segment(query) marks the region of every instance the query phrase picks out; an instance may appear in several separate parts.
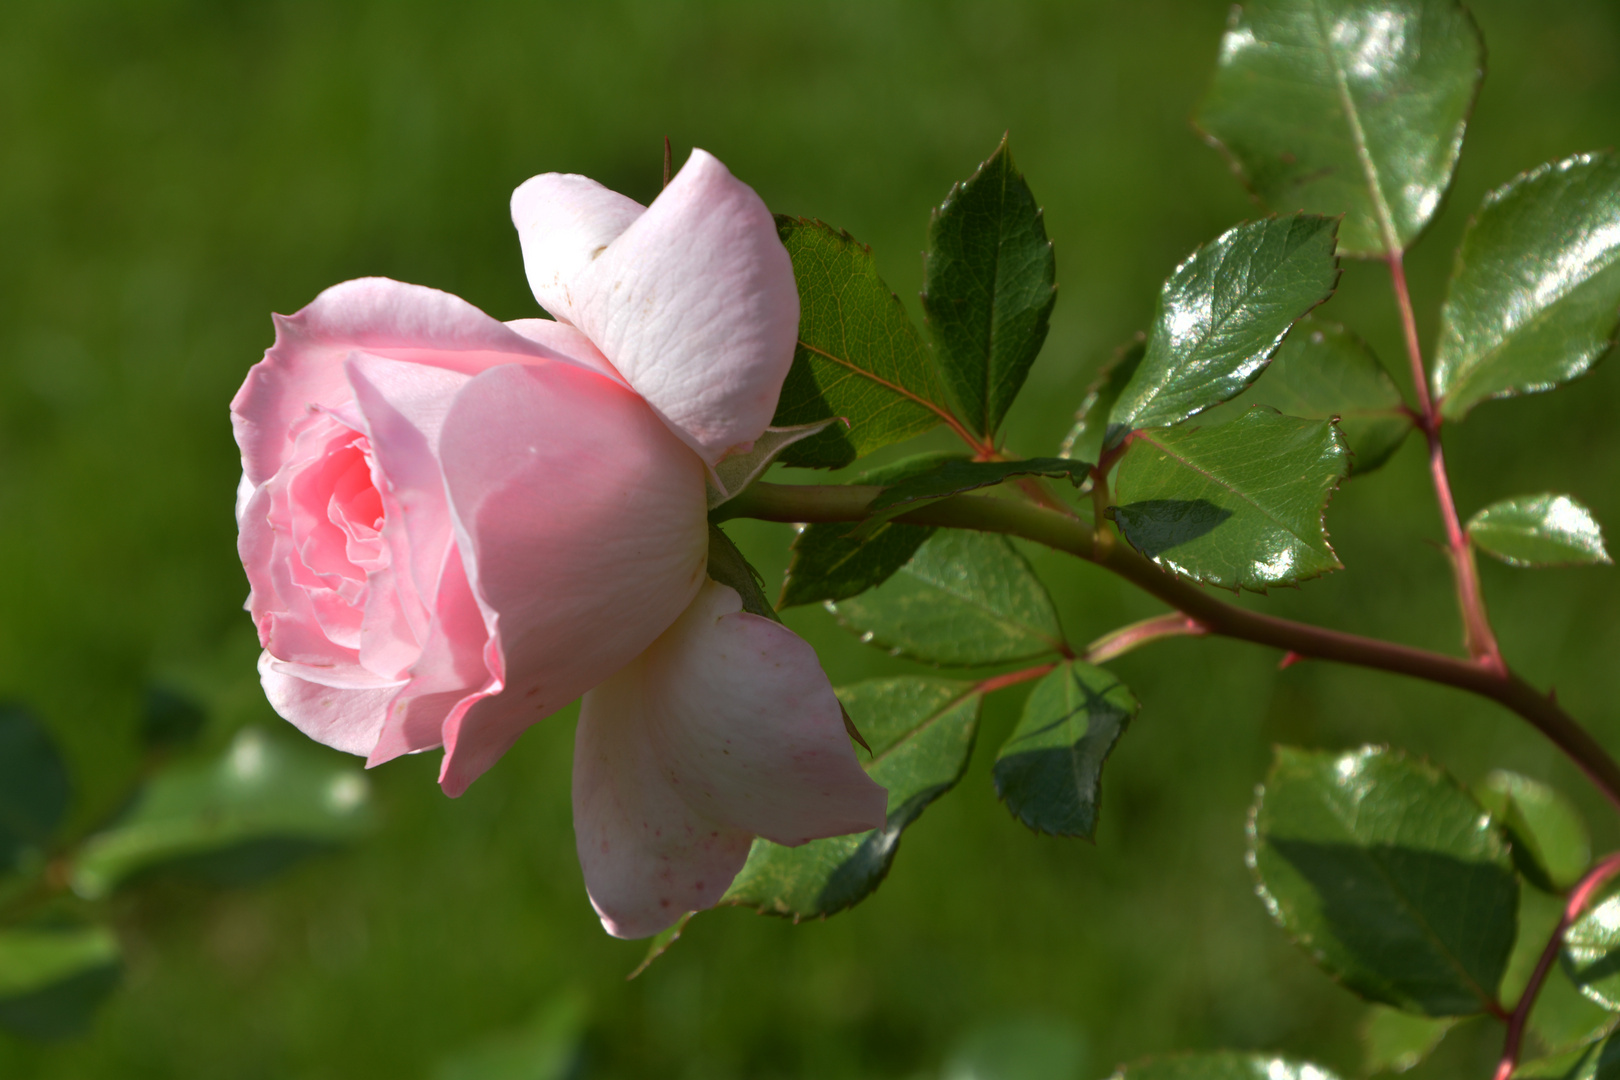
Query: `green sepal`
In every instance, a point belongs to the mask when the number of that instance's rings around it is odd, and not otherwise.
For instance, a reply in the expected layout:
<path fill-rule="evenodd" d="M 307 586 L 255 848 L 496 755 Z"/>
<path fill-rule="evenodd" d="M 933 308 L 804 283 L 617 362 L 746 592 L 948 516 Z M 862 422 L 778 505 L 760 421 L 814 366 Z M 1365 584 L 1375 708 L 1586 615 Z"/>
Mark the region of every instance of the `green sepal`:
<path fill-rule="evenodd" d="M 709 527 L 709 544 L 707 574 L 709 578 L 736 591 L 742 600 L 742 610 L 780 622 L 780 618 L 765 595 L 763 577 L 747 560 L 722 529 L 711 523 Z"/>

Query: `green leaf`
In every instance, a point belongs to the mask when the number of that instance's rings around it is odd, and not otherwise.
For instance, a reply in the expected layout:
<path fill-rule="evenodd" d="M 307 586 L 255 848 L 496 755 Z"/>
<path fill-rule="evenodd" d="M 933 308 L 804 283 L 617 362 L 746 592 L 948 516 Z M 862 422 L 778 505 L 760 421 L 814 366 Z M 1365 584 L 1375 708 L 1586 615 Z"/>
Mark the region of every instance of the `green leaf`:
<path fill-rule="evenodd" d="M 1134 374 L 1146 352 L 1146 335 L 1138 334 L 1135 339 L 1119 348 L 1100 370 L 1075 414 L 1075 423 L 1061 445 L 1059 457 L 1092 462 L 1101 462 L 1105 445 L 1114 445 L 1129 429 L 1110 430 L 1109 418 L 1116 402 Z"/>
<path fill-rule="evenodd" d="M 1110 1080 L 1336 1080 L 1335 1075 L 1317 1066 L 1268 1055 L 1225 1051 L 1216 1051 L 1155 1058 L 1125 1066 L 1114 1073 Z"/>
<path fill-rule="evenodd" d="M 43 857 L 44 849 L 67 811 L 71 797 L 71 785 L 65 764 L 51 735 L 28 710 L 16 704 L 0 704 L 0 876 L 9 873 Z"/>
<path fill-rule="evenodd" d="M 1063 477 L 1078 488 L 1089 474 L 1091 466 L 1088 462 L 1064 458 L 1035 458 L 996 462 L 955 460 L 945 462 L 926 472 L 889 486 L 873 500 L 868 509 L 869 515 L 853 532 L 860 536 L 868 535 L 887 520 L 913 509 L 921 503 L 934 501 L 985 487 L 997 485 L 1017 476 Z"/>
<path fill-rule="evenodd" d="M 1513 1080 L 1620 1080 L 1620 1039 L 1610 1034 L 1578 1048 L 1520 1065 L 1512 1074 Z"/>
<path fill-rule="evenodd" d="M 1556 965 L 1549 973 L 1535 1002 L 1528 1023 L 1528 1028 L 1548 1053 L 1576 1048 L 1601 1036 L 1614 1026 L 1617 1018 L 1614 1014 L 1589 999 L 1575 986 L 1563 965 Z"/>
<path fill-rule="evenodd" d="M 1612 345 L 1620 309 L 1620 156 L 1608 153 L 1578 156 L 1530 171 L 1490 194 L 1464 233 L 1441 314 L 1440 340 L 1431 378 L 1444 417 L 1459 420 L 1484 399 L 1545 391 L 1586 372 Z"/>
<path fill-rule="evenodd" d="M 440 1062 L 432 1074 L 432 1080 L 575 1080 L 583 1075 L 587 1011 L 584 999 L 576 993 L 565 993 L 544 1003 L 526 1025 L 516 1030 L 497 1034 Z"/>
<path fill-rule="evenodd" d="M 926 432 L 948 415 L 943 389 L 922 342 L 904 308 L 876 272 L 869 248 L 819 222 L 778 216 L 780 236 L 792 259 L 802 307 L 798 344 L 771 426 L 785 428 L 838 417 L 848 421 L 786 447 L 778 460 L 791 466 L 841 467 L 881 447 Z"/>
<path fill-rule="evenodd" d="M 1338 221 L 1305 214 L 1240 224 L 1201 248 L 1177 268 L 1163 287 L 1144 356 L 1111 410 L 1109 444 L 1116 443 L 1127 430 L 1170 426 L 1238 394 L 1259 376 L 1295 322 L 1333 294 L 1340 273 L 1334 244 Z"/>
<path fill-rule="evenodd" d="M 1447 1033 L 1458 1021 L 1454 1018 L 1433 1018 L 1415 1015 L 1383 1006 L 1372 1006 L 1361 1028 L 1365 1071 L 1369 1073 L 1387 1072 L 1405 1072 L 1422 1062 L 1439 1044 Z"/>
<path fill-rule="evenodd" d="M 885 522 L 867 534 L 860 535 L 847 523 L 810 524 L 800 531 L 791 546 L 791 561 L 778 606 L 785 608 L 818 601 L 838 601 L 856 595 L 887 580 L 909 561 L 924 541 L 936 531 L 931 527 Z M 928 453 L 909 457 L 861 473 L 852 483 L 887 485 L 930 471 L 944 462 L 967 459 L 961 454 Z"/>
<path fill-rule="evenodd" d="M 178 871 L 219 883 L 236 883 L 263 878 L 302 856 L 355 840 L 369 828 L 371 817 L 367 782 L 361 769 L 316 750 L 282 744 L 254 728 L 241 730 L 220 760 L 175 763 L 154 776 L 124 818 L 85 842 L 70 872 L 73 891 L 88 899 L 103 898 L 136 876 L 161 870 Z"/>
<path fill-rule="evenodd" d="M 1101 776 L 1105 761 L 1140 707 L 1133 695 L 1110 671 L 1077 661 L 1063 663 L 1036 683 L 1027 700 L 1019 722 L 998 753 L 993 773 L 996 791 L 1017 818 L 1033 830 L 1054 835 L 1093 838 L 1100 808 Z"/>
<path fill-rule="evenodd" d="M 1117 473 L 1114 519 L 1130 544 L 1160 566 L 1192 580 L 1235 590 L 1241 587 L 1258 591 L 1315 577 L 1342 567 L 1329 542 L 1324 517 L 1328 500 L 1347 472 L 1348 456 L 1342 438 L 1331 422 L 1303 420 L 1255 407 L 1233 422 L 1215 427 L 1189 427 L 1137 433 Z"/>
<path fill-rule="evenodd" d="M 1281 747 L 1250 821 L 1250 864 L 1257 874 L 1260 894 L 1274 918 L 1329 974 L 1366 999 L 1433 1016 L 1467 1015 L 1491 1008 L 1514 942 L 1519 893 L 1506 843 L 1479 804 L 1438 769 L 1388 749 L 1371 747 L 1339 755 Z"/>
<path fill-rule="evenodd" d="M 943 204 L 932 214 L 925 263 L 925 289 L 922 299 L 943 379 L 969 428 L 987 439 L 993 435 L 1018 392 L 1047 335 L 1049 317 L 1056 299 L 1054 253 L 1044 228 L 1042 212 L 1012 159 L 1006 138 L 970 179 L 954 186 Z"/>
<path fill-rule="evenodd" d="M 626 980 L 633 980 L 645 972 L 652 964 L 663 956 L 682 936 L 688 924 L 697 912 L 686 912 L 674 925 L 666 928 L 649 939 L 648 948 L 639 964 L 626 976 Z"/>
<path fill-rule="evenodd" d="M 88 1028 L 97 1007 L 116 986 L 122 971 L 121 949 L 112 931 L 103 925 L 64 927 L 17 927 L 0 929 L 0 1026 L 23 1036 L 38 1039 L 55 1039 L 80 1034 Z"/>
<path fill-rule="evenodd" d="M 1340 325 L 1309 316 L 1297 324 L 1261 378 L 1239 398 L 1202 415 L 1208 424 L 1240 415 L 1242 409 L 1256 404 L 1268 406 L 1286 415 L 1312 419 L 1337 419 L 1351 456 L 1351 475 L 1363 475 L 1385 464 L 1415 425 L 1392 378 L 1363 341 Z"/>
<path fill-rule="evenodd" d="M 1063 651 L 1064 638 L 1052 600 L 1028 564 L 1004 536 L 946 529 L 929 538 L 899 572 L 882 584 L 856 597 L 828 605 L 842 624 L 867 642 L 921 661 L 947 665 L 993 664 L 1029 659 Z"/>
<path fill-rule="evenodd" d="M 1588 829 L 1578 809 L 1559 791 L 1523 775 L 1499 769 L 1489 774 L 1473 791 L 1476 798 L 1506 830 L 1513 847 L 1514 863 L 1529 881 L 1546 892 L 1561 892 L 1573 885 L 1587 871 L 1592 857 Z"/>
<path fill-rule="evenodd" d="M 709 551 L 706 572 L 709 578 L 738 592 L 744 611 L 781 622 L 779 617 L 763 591 L 763 578 L 719 526 L 709 524 Z"/>
<path fill-rule="evenodd" d="M 1271 208 L 1345 215 L 1340 250 L 1354 256 L 1382 255 L 1406 249 L 1431 221 L 1451 181 L 1484 66 L 1484 46 L 1471 15 L 1453 0 L 1250 0 L 1235 11 L 1221 47 L 1216 76 L 1194 120 L 1253 192 Z"/>
<path fill-rule="evenodd" d="M 1590 510 L 1567 495 L 1547 493 L 1533 496 L 1522 496 L 1500 501 L 1476 513 L 1467 524 L 1468 534 L 1479 548 L 1511 565 L 1529 567 L 1611 564 L 1612 560 L 1606 550 L 1601 528 Z"/>
<path fill-rule="evenodd" d="M 1613 1012 L 1620 1012 L 1620 894 L 1608 898 L 1581 917 L 1566 931 L 1562 959 L 1573 982 L 1588 999 Z"/>
<path fill-rule="evenodd" d="M 142 743 L 150 749 L 173 749 L 194 742 L 206 725 L 206 713 L 200 705 L 179 691 L 163 686 L 151 686 L 145 692 L 139 730 Z"/>
<path fill-rule="evenodd" d="M 882 829 L 814 841 L 790 849 L 756 838 L 745 866 L 721 902 L 754 907 L 761 912 L 801 918 L 831 915 L 857 903 L 876 890 L 893 862 L 902 832 L 935 800 L 956 785 L 966 769 L 973 748 L 982 696 L 976 684 L 932 678 L 905 677 L 867 681 L 837 690 L 840 700 L 870 742 L 873 753 L 864 766 L 871 778 L 888 790 L 887 822 Z"/>

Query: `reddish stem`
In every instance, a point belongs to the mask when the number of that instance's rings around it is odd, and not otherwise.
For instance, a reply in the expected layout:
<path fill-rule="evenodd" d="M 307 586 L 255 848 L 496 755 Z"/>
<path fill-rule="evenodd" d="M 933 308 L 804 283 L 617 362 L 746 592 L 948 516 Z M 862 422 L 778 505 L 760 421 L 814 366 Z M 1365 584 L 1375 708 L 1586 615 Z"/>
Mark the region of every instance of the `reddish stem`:
<path fill-rule="evenodd" d="M 1053 662 L 982 680 L 974 687 L 972 693 L 986 694 L 1041 677 L 1053 670 L 1057 665 Z"/>
<path fill-rule="evenodd" d="M 1530 1013 L 1563 943 L 1564 935 L 1569 927 L 1584 911 L 1597 891 L 1620 872 L 1620 851 L 1603 858 L 1571 891 L 1560 919 L 1508 1021 L 1503 1053 L 1494 1076 L 1494 1080 L 1509 1080 L 1518 1063 L 1524 1034 Z"/>
<path fill-rule="evenodd" d="M 1208 633 L 1208 629 L 1192 617 L 1178 612 L 1148 618 L 1117 629 L 1096 639 L 1087 648 L 1083 658 L 1087 663 L 1100 664 L 1155 641 L 1174 636 L 1201 636 Z"/>

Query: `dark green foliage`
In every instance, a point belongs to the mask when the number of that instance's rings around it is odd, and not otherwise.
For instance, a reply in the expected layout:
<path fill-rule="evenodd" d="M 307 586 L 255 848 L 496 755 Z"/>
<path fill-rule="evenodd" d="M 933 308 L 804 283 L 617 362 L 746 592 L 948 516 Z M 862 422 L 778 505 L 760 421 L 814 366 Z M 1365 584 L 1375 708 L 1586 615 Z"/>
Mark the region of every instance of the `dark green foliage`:
<path fill-rule="evenodd" d="M 65 764 L 49 732 L 30 711 L 17 704 L 0 704 L 0 876 L 19 867 L 30 851 L 37 857 L 43 850 L 68 809 L 71 797 L 71 785 Z"/>
<path fill-rule="evenodd" d="M 179 691 L 163 686 L 151 686 L 145 692 L 140 721 L 140 733 L 143 743 L 152 749 L 173 749 L 189 744 L 200 735 L 207 722 L 206 712 L 198 703 Z"/>
<path fill-rule="evenodd" d="M 98 1006 L 116 986 L 122 973 L 121 951 L 116 938 L 107 926 L 34 926 L 0 929 L 0 1027 L 33 1039 L 52 1040 L 83 1034 L 90 1026 Z"/>

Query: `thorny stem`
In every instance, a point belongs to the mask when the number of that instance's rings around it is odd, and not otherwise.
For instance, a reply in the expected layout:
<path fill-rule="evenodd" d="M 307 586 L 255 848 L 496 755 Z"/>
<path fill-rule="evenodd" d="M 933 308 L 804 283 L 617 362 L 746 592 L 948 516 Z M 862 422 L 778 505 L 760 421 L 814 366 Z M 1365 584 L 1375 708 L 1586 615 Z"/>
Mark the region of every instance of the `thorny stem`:
<path fill-rule="evenodd" d="M 1430 393 L 1402 256 L 1398 249 L 1388 256 L 1388 264 L 1400 317 L 1419 410 L 1416 420 L 1427 440 L 1431 475 L 1447 536 L 1447 544 L 1468 650 L 1476 662 L 1505 676 L 1507 670 L 1487 615 L 1471 542 L 1462 528 L 1450 487 L 1440 435 L 1441 419 Z"/>
<path fill-rule="evenodd" d="M 1569 927 L 1584 911 L 1597 891 L 1620 872 L 1620 851 L 1602 859 L 1570 892 L 1560 919 L 1539 960 L 1513 1012 L 1508 1019 L 1503 1051 L 1493 1080 L 1508 1080 L 1518 1063 L 1524 1034 L 1530 1013 L 1563 943 L 1564 936 Z"/>
<path fill-rule="evenodd" d="M 1124 544 L 1096 545 L 1091 528 L 1075 518 L 1024 501 L 959 494 L 896 517 L 899 522 L 993 532 L 1016 536 L 1094 562 L 1169 604 L 1214 634 L 1270 646 L 1304 657 L 1368 667 L 1451 686 L 1497 702 L 1531 724 L 1564 752 L 1611 802 L 1620 808 L 1620 764 L 1550 697 L 1507 669 L 1258 613 L 1229 604 L 1165 572 Z M 785 522 L 858 522 L 882 488 L 860 485 L 784 485 L 756 483 L 716 510 L 715 519 L 746 517 Z"/>

